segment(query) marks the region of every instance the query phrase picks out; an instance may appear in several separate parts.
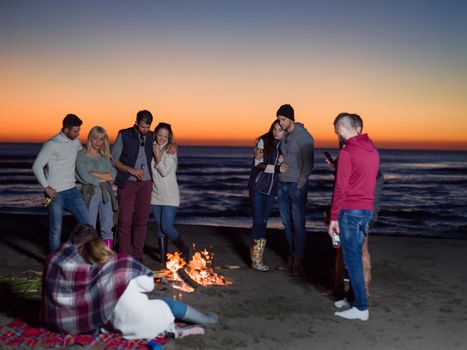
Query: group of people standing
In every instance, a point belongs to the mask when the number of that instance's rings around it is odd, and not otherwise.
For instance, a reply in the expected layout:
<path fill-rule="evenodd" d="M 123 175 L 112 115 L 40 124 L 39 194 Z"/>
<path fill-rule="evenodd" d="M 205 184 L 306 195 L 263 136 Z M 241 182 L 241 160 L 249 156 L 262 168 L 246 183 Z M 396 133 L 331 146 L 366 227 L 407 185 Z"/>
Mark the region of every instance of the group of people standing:
<path fill-rule="evenodd" d="M 334 315 L 348 319 L 367 320 L 369 316 L 367 300 L 369 293 L 368 283 L 371 278 L 371 265 L 368 250 L 368 230 L 371 223 L 376 221 L 379 197 L 384 179 L 379 169 L 379 154 L 373 143 L 367 134 L 362 134 L 363 126 L 363 119 L 358 114 L 342 113 L 335 118 L 334 130 L 338 138 L 340 149 L 338 158 L 326 160 L 335 170 L 335 181 L 330 212 L 325 214 L 328 227 L 328 233 L 337 249 L 336 256 L 335 286 L 334 291 L 336 299 L 334 306 L 340 310 Z M 314 166 L 314 139 L 301 123 L 295 122 L 294 108 L 286 103 L 277 110 L 276 117 L 268 132 L 258 138 L 254 151 L 254 157 L 249 179 L 249 188 L 253 211 L 253 221 L 250 252 L 253 270 L 268 271 L 269 267 L 262 261 L 266 243 L 266 226 L 273 207 L 274 196 L 277 196 L 279 210 L 288 244 L 287 268 L 295 277 L 302 274 L 306 240 L 305 215 L 308 187 L 308 179 Z M 350 287 L 347 292 L 344 287 L 344 267 L 350 280 Z"/>
<path fill-rule="evenodd" d="M 148 110 L 138 111 L 134 126 L 119 131 L 111 153 L 107 133 L 103 127 L 94 125 L 89 132 L 84 149 L 78 139 L 82 121 L 75 114 L 65 116 L 60 133 L 45 143 L 34 162 L 33 170 L 47 197 L 51 200 L 48 206 L 50 226 L 49 237 L 49 250 L 53 251 L 61 245 L 61 232 L 63 212 L 67 210 L 75 217 L 78 223 L 92 225 L 95 229 L 98 216 L 101 238 L 109 249 L 114 249 L 114 236 L 118 239 L 118 251 L 130 255 L 142 262 L 149 215 L 152 211 L 156 222 L 161 251 L 161 260 L 165 259 L 169 237 L 185 258 L 189 257 L 189 249 L 173 225 L 180 200 L 176 177 L 177 161 L 177 146 L 173 142 L 173 132 L 170 124 L 160 122 L 153 131 L 149 130 L 154 117 Z M 75 185 L 76 180 L 81 183 L 81 194 Z M 117 197 L 114 193 L 112 184 L 117 185 Z M 117 227 L 117 235 L 112 231 L 113 227 Z"/>
<path fill-rule="evenodd" d="M 218 316 L 213 313 L 205 314 L 184 303 L 167 298 L 150 300 L 146 294 L 154 289 L 153 272 L 143 264 L 143 251 L 147 230 L 147 223 L 151 209 L 157 224 L 158 235 L 161 243 L 161 262 L 165 261 L 168 237 L 172 240 L 185 259 L 189 258 L 190 250 L 173 226 L 179 202 L 179 192 L 176 178 L 177 160 L 177 147 L 173 142 L 173 133 L 170 124 L 160 122 L 153 132 L 149 130 L 154 117 L 148 110 L 137 112 L 134 126 L 119 131 L 111 154 L 107 134 L 104 128 L 97 126 L 91 128 L 84 149 L 78 139 L 82 121 L 76 115 L 70 114 L 64 118 L 61 132 L 44 144 L 33 164 L 33 170 L 46 195 L 50 221 L 49 242 L 50 253 L 44 265 L 40 318 L 51 329 L 70 334 L 104 332 L 118 332 L 128 339 L 153 338 L 160 335 L 179 337 L 198 331 L 191 328 L 180 328 L 174 323 L 174 319 L 199 324 L 218 323 Z M 78 222 L 67 241 L 61 244 L 62 219 L 64 210 L 69 211 Z M 117 224 L 119 254 L 115 253 L 112 228 Z M 76 179 L 82 184 L 81 194 L 75 186 Z M 99 216 L 100 236 L 95 228 Z M 118 187 L 116 197 L 112 187 L 113 182 Z"/>
<path fill-rule="evenodd" d="M 52 253 L 44 266 L 41 318 L 52 328 L 74 333 L 95 331 L 109 323 L 127 337 L 153 337 L 163 332 L 174 331 L 173 318 L 206 324 L 218 322 L 215 314 L 204 314 L 182 303 L 150 300 L 143 294 L 155 288 L 150 272 L 143 264 L 143 252 L 147 231 L 147 223 L 151 210 L 156 222 L 161 256 L 161 262 L 165 262 L 169 238 L 188 261 L 191 250 L 174 227 L 175 216 L 180 203 L 180 196 L 176 178 L 177 162 L 177 149 L 170 124 L 160 123 L 151 131 L 153 116 L 148 110 L 138 111 L 134 126 L 119 131 L 111 152 L 106 130 L 99 126 L 91 128 L 84 149 L 78 139 L 82 122 L 75 114 L 65 116 L 60 133 L 45 143 L 33 164 L 33 170 L 47 197 L 51 200 L 48 206 L 50 224 L 49 249 Z M 295 121 L 294 107 L 286 103 L 277 110 L 276 117 L 268 131 L 257 139 L 248 185 L 253 209 L 253 221 L 250 252 L 253 270 L 269 271 L 263 260 L 266 243 L 266 228 L 276 195 L 288 245 L 287 269 L 296 277 L 303 273 L 306 239 L 305 218 L 309 177 L 314 165 L 314 140 L 303 124 Z M 369 277 L 364 274 L 364 267 L 369 265 L 367 242 L 368 227 L 375 213 L 375 190 L 377 186 L 379 155 L 368 135 L 362 134 L 363 122 L 357 114 L 341 113 L 335 118 L 334 127 L 341 146 L 338 158 L 332 161 L 336 177 L 328 225 L 328 233 L 335 243 L 340 236 L 340 252 L 337 256 L 336 266 L 344 265 L 351 283 L 351 290 L 345 291 L 342 280 L 337 284 L 342 288 L 334 305 L 341 310 L 334 314 L 343 318 L 367 320 L 369 316 L 367 300 Z M 64 209 L 69 211 L 78 222 L 69 240 L 61 245 L 61 228 Z M 165 317 L 157 319 L 162 322 L 149 326 L 152 316 L 160 312 Z M 118 255 L 114 251 L 114 236 L 118 239 Z M 77 292 L 88 296 L 84 302 L 77 296 Z M 75 186 L 76 179 L 82 184 L 80 193 Z M 96 230 L 97 217 L 99 217 L 100 238 Z M 112 184 L 117 185 L 117 196 L 113 191 Z M 116 225 L 117 236 L 111 231 Z"/>

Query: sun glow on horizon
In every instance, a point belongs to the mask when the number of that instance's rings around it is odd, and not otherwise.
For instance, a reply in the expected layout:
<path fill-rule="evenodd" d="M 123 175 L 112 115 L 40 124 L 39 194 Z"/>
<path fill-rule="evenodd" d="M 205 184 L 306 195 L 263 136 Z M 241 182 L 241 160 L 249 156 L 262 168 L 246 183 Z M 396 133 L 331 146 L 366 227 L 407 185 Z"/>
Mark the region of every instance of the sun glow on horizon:
<path fill-rule="evenodd" d="M 94 1 L 66 2 L 46 0 L 37 3 L 5 2 L 0 13 L 0 42 L 2 49 L 0 92 L 0 142 L 44 142 L 60 130 L 63 117 L 72 112 L 83 120 L 81 140 L 85 140 L 88 131 L 95 125 L 104 126 L 113 142 L 118 130 L 132 126 L 137 110 L 148 109 L 155 115 L 152 130 L 160 120 L 172 124 L 177 143 L 198 145 L 252 145 L 256 138 L 267 131 L 280 104 L 289 103 L 295 108 L 296 120 L 303 123 L 313 136 L 318 147 L 334 147 L 336 140 L 332 124 L 335 116 L 341 112 L 359 113 L 365 121 L 365 129 L 377 145 L 390 148 L 467 149 L 467 72 L 465 65 L 467 54 L 463 40 L 467 35 L 467 23 L 462 15 L 467 9 L 467 3 L 455 0 L 448 6 L 440 2 L 428 2 L 421 7 L 417 2 L 385 1 L 355 5 L 344 1 L 338 4 L 287 3 L 266 1 L 205 4 L 184 4 L 184 10 L 165 2 L 144 2 L 137 6 L 130 2 L 114 0 L 113 6 Z M 278 18 L 291 25 L 278 25 Z"/>

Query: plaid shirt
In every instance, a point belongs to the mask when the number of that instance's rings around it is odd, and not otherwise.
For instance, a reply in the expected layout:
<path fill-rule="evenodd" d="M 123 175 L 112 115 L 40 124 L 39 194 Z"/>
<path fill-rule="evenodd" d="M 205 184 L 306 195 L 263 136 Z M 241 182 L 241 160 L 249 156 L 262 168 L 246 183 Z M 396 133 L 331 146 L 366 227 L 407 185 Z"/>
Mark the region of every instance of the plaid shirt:
<path fill-rule="evenodd" d="M 116 255 L 104 264 L 87 264 L 78 253 L 76 246 L 70 243 L 66 243 L 48 257 L 44 266 L 42 286 L 42 295 L 40 317 L 51 329 L 66 333 L 73 334 L 96 332 L 99 328 L 107 324 L 120 297 L 123 293 L 131 279 L 140 275 L 153 276 L 152 271 L 128 255 Z"/>

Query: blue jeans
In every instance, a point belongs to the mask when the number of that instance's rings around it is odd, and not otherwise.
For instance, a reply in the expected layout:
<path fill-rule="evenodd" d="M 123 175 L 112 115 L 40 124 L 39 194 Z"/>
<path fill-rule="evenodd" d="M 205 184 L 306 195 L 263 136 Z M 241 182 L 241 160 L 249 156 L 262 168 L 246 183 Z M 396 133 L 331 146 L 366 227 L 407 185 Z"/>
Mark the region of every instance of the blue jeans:
<path fill-rule="evenodd" d="M 367 298 L 364 279 L 362 263 L 362 249 L 372 215 L 372 211 L 368 210 L 341 210 L 340 214 L 338 218 L 342 251 L 343 255 L 344 264 L 348 273 L 354 295 L 354 305 L 358 310 L 363 311 L 368 309 Z"/>
<path fill-rule="evenodd" d="M 164 205 L 151 205 L 153 214 L 156 224 L 157 229 L 158 237 L 168 237 L 172 241 L 174 241 L 178 238 L 179 234 L 177 230 L 174 227 L 175 218 L 178 207 L 174 206 Z"/>
<path fill-rule="evenodd" d="M 279 182 L 278 189 L 278 197 L 280 214 L 285 230 L 285 234 L 288 242 L 290 255 L 304 257 L 306 235 L 305 222 L 305 215 L 308 187 L 307 183 L 303 188 L 297 188 L 296 183 L 287 183 Z"/>
<path fill-rule="evenodd" d="M 187 306 L 185 303 L 171 299 L 167 297 L 165 297 L 160 300 L 162 300 L 168 305 L 171 311 L 175 318 L 182 320 L 185 315 L 187 310 Z"/>
<path fill-rule="evenodd" d="M 50 252 L 58 248 L 61 243 L 61 237 L 63 213 L 65 209 L 72 214 L 79 224 L 89 224 L 88 211 L 79 191 L 74 187 L 70 189 L 58 192 L 56 196 L 52 201 L 48 207 L 49 217 L 49 223 L 50 227 L 49 232 L 49 248 Z"/>
<path fill-rule="evenodd" d="M 264 194 L 255 190 L 250 190 L 250 198 L 252 202 L 253 214 L 253 224 L 251 232 L 251 237 L 253 240 L 264 239 L 266 235 L 267 222 L 272 211 L 273 205 L 274 197 L 270 195 Z"/>
<path fill-rule="evenodd" d="M 99 216 L 100 229 L 100 233 L 101 239 L 106 240 L 113 240 L 113 234 L 112 230 L 113 224 L 113 215 L 114 215 L 111 200 L 106 203 L 102 201 L 91 200 L 88 206 L 89 221 L 92 226 L 96 229 L 97 217 Z"/>

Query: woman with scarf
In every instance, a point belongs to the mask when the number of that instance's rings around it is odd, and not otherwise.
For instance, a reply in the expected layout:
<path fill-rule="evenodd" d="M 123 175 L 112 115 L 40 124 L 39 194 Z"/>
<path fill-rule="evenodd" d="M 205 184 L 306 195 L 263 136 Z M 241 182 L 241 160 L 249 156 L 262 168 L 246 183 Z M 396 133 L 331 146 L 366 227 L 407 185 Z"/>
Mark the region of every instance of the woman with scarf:
<path fill-rule="evenodd" d="M 152 291 L 154 287 L 153 272 L 130 256 L 123 254 L 118 255 L 108 249 L 91 225 L 77 224 L 74 229 L 69 240 L 47 258 L 44 266 L 40 317 L 51 330 L 72 334 L 95 334 L 102 330 L 121 333 L 126 339 L 150 339 L 163 335 L 173 335 L 177 337 L 187 335 L 187 331 L 174 325 L 174 319 L 201 324 L 212 324 L 218 322 L 218 316 L 214 314 L 204 314 L 186 304 L 166 298 L 162 299 L 149 299 L 145 293 Z"/>

